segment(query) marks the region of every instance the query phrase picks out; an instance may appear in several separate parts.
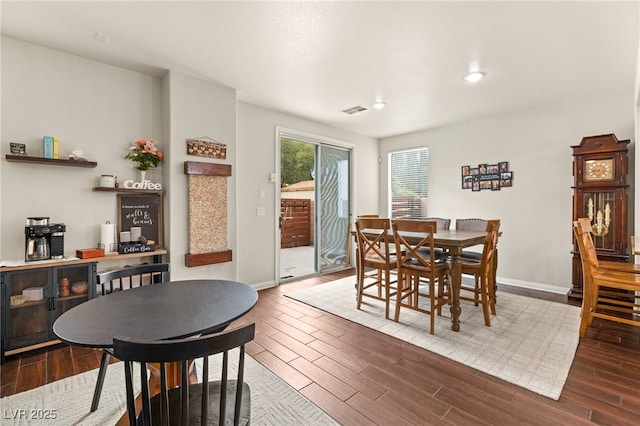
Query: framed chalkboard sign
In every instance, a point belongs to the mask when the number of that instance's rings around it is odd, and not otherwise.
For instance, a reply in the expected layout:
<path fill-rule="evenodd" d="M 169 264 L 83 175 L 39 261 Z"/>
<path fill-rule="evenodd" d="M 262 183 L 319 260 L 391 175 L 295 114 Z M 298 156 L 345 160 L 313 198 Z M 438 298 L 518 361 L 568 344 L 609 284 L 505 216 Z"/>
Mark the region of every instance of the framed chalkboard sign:
<path fill-rule="evenodd" d="M 118 194 L 118 231 L 123 232 L 130 231 L 132 227 L 141 227 L 141 235 L 148 240 L 152 240 L 157 248 L 162 247 L 163 242 L 162 233 L 163 228 L 162 213 L 162 194 L 139 194 Z"/>

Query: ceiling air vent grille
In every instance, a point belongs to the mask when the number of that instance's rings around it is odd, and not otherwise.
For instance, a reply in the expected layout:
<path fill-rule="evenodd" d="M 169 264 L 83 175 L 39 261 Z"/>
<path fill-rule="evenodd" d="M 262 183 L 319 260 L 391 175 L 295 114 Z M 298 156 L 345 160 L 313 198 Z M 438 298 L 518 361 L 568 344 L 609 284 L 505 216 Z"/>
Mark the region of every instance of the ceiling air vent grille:
<path fill-rule="evenodd" d="M 343 112 L 350 115 L 355 115 L 363 113 L 367 111 L 368 111 L 368 109 L 364 107 L 360 106 L 356 106 L 349 108 L 342 111 Z"/>

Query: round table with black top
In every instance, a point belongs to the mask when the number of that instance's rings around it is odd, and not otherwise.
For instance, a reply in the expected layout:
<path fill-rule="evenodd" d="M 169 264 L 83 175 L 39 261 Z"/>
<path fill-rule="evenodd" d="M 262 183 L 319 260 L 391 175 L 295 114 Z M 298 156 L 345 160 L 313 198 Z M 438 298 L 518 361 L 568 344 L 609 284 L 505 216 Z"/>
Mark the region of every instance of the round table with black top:
<path fill-rule="evenodd" d="M 53 324 L 53 330 L 60 340 L 73 345 L 95 348 L 112 348 L 114 335 L 147 340 L 157 340 L 187 337 L 222 330 L 232 322 L 246 313 L 254 306 L 258 298 L 256 290 L 248 285 L 233 281 L 217 280 L 187 280 L 161 283 L 134 288 L 93 299 L 79 305 L 62 314 Z"/>
<path fill-rule="evenodd" d="M 54 321 L 53 330 L 60 340 L 69 344 L 93 348 L 112 349 L 114 336 L 121 336 L 147 340 L 160 340 L 181 338 L 222 331 L 231 323 L 245 314 L 256 304 L 258 297 L 257 291 L 249 285 L 233 281 L 221 280 L 187 280 L 153 284 L 117 292 L 90 300 L 67 311 Z M 174 376 L 179 379 L 178 371 L 167 371 L 168 377 Z M 91 408 L 97 407 L 97 400 Z"/>

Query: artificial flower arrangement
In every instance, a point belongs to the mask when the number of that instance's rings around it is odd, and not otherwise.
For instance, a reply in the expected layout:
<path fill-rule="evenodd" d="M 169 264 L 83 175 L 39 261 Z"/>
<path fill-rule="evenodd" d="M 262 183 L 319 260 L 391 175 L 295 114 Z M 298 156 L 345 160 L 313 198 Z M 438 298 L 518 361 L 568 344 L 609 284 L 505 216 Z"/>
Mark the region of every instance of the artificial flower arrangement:
<path fill-rule="evenodd" d="M 163 158 L 163 153 L 155 146 L 158 141 L 151 139 L 153 140 L 137 140 L 132 142 L 132 146 L 128 149 L 130 150 L 124 158 L 129 159 L 137 163 L 138 163 L 137 169 L 143 171 L 150 170 L 156 168 Z"/>

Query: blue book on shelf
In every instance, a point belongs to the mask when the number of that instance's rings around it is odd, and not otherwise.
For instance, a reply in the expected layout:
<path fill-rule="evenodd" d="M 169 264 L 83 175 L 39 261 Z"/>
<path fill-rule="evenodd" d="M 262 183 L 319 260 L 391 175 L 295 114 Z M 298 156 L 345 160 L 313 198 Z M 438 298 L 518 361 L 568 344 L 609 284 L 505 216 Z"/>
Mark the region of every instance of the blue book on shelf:
<path fill-rule="evenodd" d="M 44 136 L 43 138 L 44 152 L 44 158 L 54 158 L 54 138 L 50 136 Z"/>

